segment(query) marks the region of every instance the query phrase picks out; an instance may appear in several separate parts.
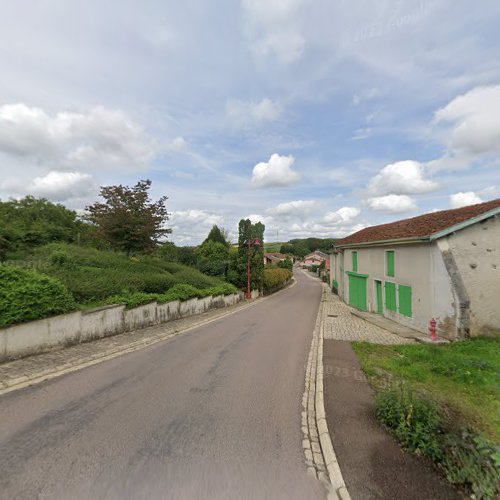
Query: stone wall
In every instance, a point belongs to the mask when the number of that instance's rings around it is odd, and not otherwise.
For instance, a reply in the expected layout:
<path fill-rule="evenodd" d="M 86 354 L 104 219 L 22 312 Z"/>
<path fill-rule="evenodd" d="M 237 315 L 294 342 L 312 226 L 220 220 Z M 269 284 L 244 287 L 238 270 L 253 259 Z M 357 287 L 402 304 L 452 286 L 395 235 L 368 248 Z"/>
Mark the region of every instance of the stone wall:
<path fill-rule="evenodd" d="M 126 310 L 124 305 L 113 305 L 87 311 L 78 311 L 66 314 L 29 322 L 0 329 L 0 360 L 17 358 L 41 352 L 57 346 L 75 344 L 152 326 L 201 313 L 211 309 L 229 306 L 244 300 L 244 294 L 241 292 L 236 294 L 225 296 L 206 297 L 201 299 L 191 299 L 184 302 L 176 301 L 160 304 L 155 302 Z"/>

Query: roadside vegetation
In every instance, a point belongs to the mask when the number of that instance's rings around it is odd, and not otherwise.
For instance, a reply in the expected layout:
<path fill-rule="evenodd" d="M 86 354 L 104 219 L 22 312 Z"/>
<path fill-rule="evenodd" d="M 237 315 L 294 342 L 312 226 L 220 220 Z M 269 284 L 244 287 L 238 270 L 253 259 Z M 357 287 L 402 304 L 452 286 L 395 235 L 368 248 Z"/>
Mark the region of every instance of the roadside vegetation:
<path fill-rule="evenodd" d="M 84 309 L 121 302 L 129 308 L 155 301 L 162 302 L 205 297 L 211 295 L 228 295 L 246 289 L 248 258 L 251 264 L 251 288 L 271 292 L 290 279 L 284 269 L 269 270 L 264 280 L 264 225 L 245 219 L 239 222 L 238 246 L 231 245 L 227 231 L 214 225 L 204 241 L 197 247 L 179 247 L 165 239 L 172 230 L 165 226 L 169 218 L 166 206 L 166 195 L 153 202 L 149 196 L 151 182 L 145 179 L 132 186 L 103 186 L 100 191 L 101 200 L 87 207 L 85 214 L 81 216 L 61 205 L 30 196 L 20 200 L 0 201 L 0 279 L 2 286 L 0 293 L 0 327 L 66 312 L 79 308 Z M 289 259 L 282 266 L 288 268 L 293 264 Z"/>
<path fill-rule="evenodd" d="M 443 472 L 449 481 L 466 489 L 477 498 L 493 498 L 500 493 L 500 386 L 500 338 L 487 338 L 472 339 L 443 346 L 421 345 L 383 346 L 366 343 L 354 343 L 353 346 L 369 379 L 376 390 L 377 417 L 398 439 L 406 450 L 430 458 Z"/>

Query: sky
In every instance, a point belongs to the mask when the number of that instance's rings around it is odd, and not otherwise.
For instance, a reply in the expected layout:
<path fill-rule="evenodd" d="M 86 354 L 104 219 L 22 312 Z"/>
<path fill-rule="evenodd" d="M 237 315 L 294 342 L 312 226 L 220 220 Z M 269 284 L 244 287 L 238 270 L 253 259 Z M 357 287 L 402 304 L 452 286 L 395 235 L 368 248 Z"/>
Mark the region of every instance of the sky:
<path fill-rule="evenodd" d="M 225 228 L 234 240 L 241 217 L 265 223 L 267 242 L 306 237 L 341 237 L 368 226 L 500 197 L 500 3 L 496 0 L 414 0 L 140 0 L 3 0 L 0 5 L 0 200 L 32 194 L 80 211 L 98 199 L 100 185 L 133 185 L 140 179 L 152 179 L 151 197 L 168 196 L 170 239 L 180 245 L 199 244 L 215 223 Z"/>

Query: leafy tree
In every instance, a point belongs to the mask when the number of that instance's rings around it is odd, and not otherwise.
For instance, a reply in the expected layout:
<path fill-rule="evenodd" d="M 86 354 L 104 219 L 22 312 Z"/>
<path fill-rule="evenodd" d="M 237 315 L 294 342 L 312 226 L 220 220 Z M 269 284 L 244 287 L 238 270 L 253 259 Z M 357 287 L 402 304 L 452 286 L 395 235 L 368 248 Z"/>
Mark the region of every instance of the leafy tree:
<path fill-rule="evenodd" d="M 209 241 L 217 242 L 229 248 L 230 244 L 227 238 L 227 232 L 223 229 L 219 228 L 217 225 L 213 225 L 213 226 L 209 233 L 207 237 L 202 244 L 203 246 Z"/>
<path fill-rule="evenodd" d="M 157 255 L 168 261 L 174 262 L 178 262 L 180 259 L 180 249 L 172 242 L 163 242 L 158 249 Z"/>
<path fill-rule="evenodd" d="M 140 180 L 134 187 L 120 186 L 105 186 L 100 188 L 100 194 L 106 203 L 96 202 L 85 209 L 89 212 L 86 219 L 96 226 L 98 236 L 109 242 L 112 248 L 124 251 L 128 254 L 139 252 L 150 252 L 157 247 L 161 238 L 170 233 L 171 229 L 164 227 L 164 223 L 170 218 L 164 203 L 168 198 L 164 196 L 154 203 L 149 199 L 150 180 Z"/>
<path fill-rule="evenodd" d="M 287 243 L 283 243 L 280 248 L 280 253 L 285 254 L 294 254 L 295 252 L 295 248 L 293 244 Z"/>
<path fill-rule="evenodd" d="M 192 247 L 179 247 L 179 262 L 185 265 L 190 266 L 196 266 L 198 258 L 195 249 Z"/>
<path fill-rule="evenodd" d="M 28 196 L 19 200 L 10 200 L 6 202 L 0 202 L 0 260 L 5 259 L 8 251 L 23 250 L 52 242 L 76 242 L 82 233 L 86 232 L 86 225 L 79 220 L 76 213 L 59 204 L 54 204 L 43 198 L 36 198 L 32 196 Z"/>
<path fill-rule="evenodd" d="M 198 261 L 197 266 L 199 270 L 207 274 L 217 276 L 226 275 L 229 262 L 229 247 L 220 242 L 210 239 L 206 239 L 202 245 L 197 249 L 198 257 Z"/>
<path fill-rule="evenodd" d="M 283 261 L 278 262 L 278 268 L 281 268 L 286 269 L 290 271 L 292 271 L 293 267 L 293 261 L 289 258 L 288 257 Z"/>
<path fill-rule="evenodd" d="M 251 241 L 250 250 L 251 272 L 251 289 L 262 289 L 262 284 L 264 265 L 264 256 L 263 243 L 265 226 L 259 222 L 253 225 L 249 219 L 242 219 L 239 223 L 239 229 L 238 250 L 237 257 L 232 259 L 231 268 L 231 278 L 232 282 L 241 288 L 246 288 L 247 284 L 248 242 Z M 253 244 L 258 239 L 259 244 Z"/>

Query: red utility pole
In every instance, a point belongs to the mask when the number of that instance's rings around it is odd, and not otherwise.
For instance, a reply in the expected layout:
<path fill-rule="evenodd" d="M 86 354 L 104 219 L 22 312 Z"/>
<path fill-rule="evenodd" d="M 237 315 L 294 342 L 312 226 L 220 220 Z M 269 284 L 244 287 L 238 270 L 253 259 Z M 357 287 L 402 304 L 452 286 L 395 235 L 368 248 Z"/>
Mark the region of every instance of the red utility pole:
<path fill-rule="evenodd" d="M 247 274 L 247 299 L 251 299 L 251 288 L 250 290 L 251 282 L 251 266 L 250 262 L 251 262 L 250 258 L 251 246 L 253 244 L 258 245 L 256 246 L 260 245 L 260 241 L 257 239 L 251 240 L 253 239 L 249 239 L 248 242 L 248 253 Z"/>

